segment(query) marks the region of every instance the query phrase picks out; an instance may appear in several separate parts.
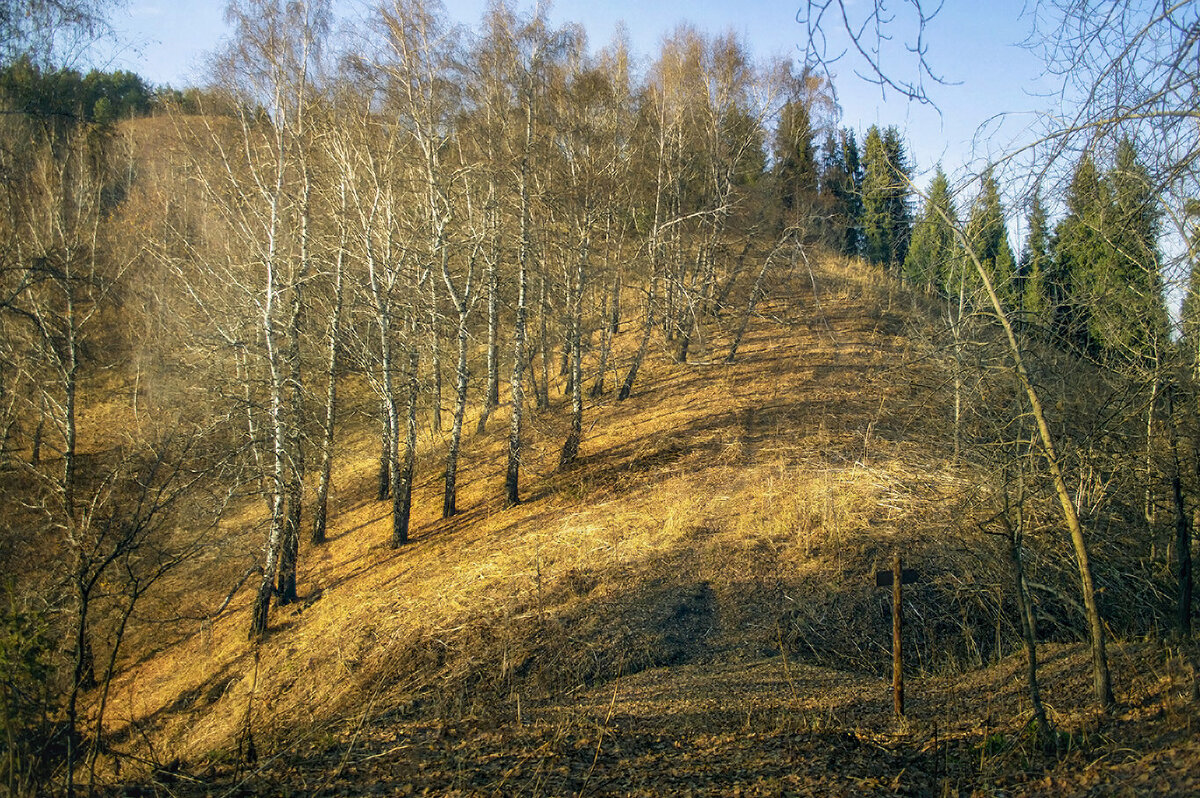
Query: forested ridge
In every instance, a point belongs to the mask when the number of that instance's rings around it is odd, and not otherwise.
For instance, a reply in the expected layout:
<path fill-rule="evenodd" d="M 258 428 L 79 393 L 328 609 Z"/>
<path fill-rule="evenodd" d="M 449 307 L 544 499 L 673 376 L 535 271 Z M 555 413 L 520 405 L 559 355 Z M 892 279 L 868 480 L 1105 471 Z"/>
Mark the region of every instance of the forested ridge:
<path fill-rule="evenodd" d="M 833 79 L 819 61 L 761 60 L 739 36 L 679 26 L 649 58 L 501 2 L 470 28 L 420 0 L 382 2 L 349 27 L 325 4 L 234 0 L 205 87 L 153 87 L 131 72 L 79 71 L 61 57 L 68 36 L 104 28 L 103 3 L 4 3 L 0 87 L 0 509 L 6 597 L 0 610 L 0 773 L 11 794 L 395 791 L 659 794 L 689 786 L 707 794 L 946 793 L 1195 789 L 1194 703 L 1200 698 L 1192 578 L 1200 451 L 1193 166 L 1186 76 L 1169 66 L 1195 49 L 1192 7 L 1157 11 L 1116 3 L 1145 97 L 1092 93 L 1075 124 L 1043 138 L 1028 191 L 1014 156 L 967 177 L 949 163 L 922 186 L 898 126 L 842 127 Z M 897 553 L 916 570 L 903 602 L 910 704 L 904 717 L 891 716 L 891 595 L 873 582 Z M 1086 38 L 1088 15 L 1064 5 L 1062 25 Z"/>

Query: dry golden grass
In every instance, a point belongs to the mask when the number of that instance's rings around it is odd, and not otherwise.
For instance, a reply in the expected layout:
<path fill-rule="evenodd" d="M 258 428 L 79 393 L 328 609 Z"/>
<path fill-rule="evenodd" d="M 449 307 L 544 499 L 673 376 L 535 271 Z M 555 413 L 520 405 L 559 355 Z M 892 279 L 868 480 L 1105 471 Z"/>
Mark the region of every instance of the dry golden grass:
<path fill-rule="evenodd" d="M 871 579 L 899 546 L 930 575 L 912 601 L 931 612 L 916 649 L 930 673 L 947 664 L 936 634 L 969 634 L 971 626 L 945 627 L 946 598 L 997 559 L 990 545 L 972 542 L 974 519 L 963 511 L 975 477 L 947 462 L 947 409 L 914 387 L 936 381 L 904 335 L 905 310 L 915 302 L 877 272 L 856 262 L 830 262 L 815 273 L 781 275 L 743 341 L 736 364 L 678 364 L 655 352 L 628 402 L 605 399 L 587 408 L 580 460 L 566 473 L 556 469 L 567 420 L 561 404 L 531 420 L 521 505 L 505 509 L 502 500 L 505 417 L 495 417 L 486 435 L 468 437 L 463 455 L 457 518 L 440 520 L 440 447 L 436 441 L 421 456 L 410 546 L 390 550 L 387 506 L 372 497 L 377 442 L 362 428 L 345 434 L 335 478 L 329 543 L 301 551 L 300 604 L 273 610 L 271 635 L 260 648 L 247 642 L 249 589 L 213 624 L 188 624 L 118 676 L 109 722 L 119 746 L 158 761 L 179 758 L 196 768 L 233 759 L 249 727 L 262 751 L 315 750 L 331 741 L 385 736 L 380 718 L 519 718 L 540 712 L 557 729 L 619 709 L 625 715 L 700 710 L 698 724 L 744 711 L 803 720 L 809 730 L 850 712 L 886 727 L 887 609 Z M 262 533 L 256 507 L 226 522 L 231 548 L 250 552 Z M 189 586 L 188 605 L 215 607 L 236 575 L 228 563 L 209 588 Z M 728 344 L 712 332 L 706 350 L 719 360 Z M 617 344 L 628 348 L 636 334 L 631 324 Z"/>
<path fill-rule="evenodd" d="M 388 510 L 372 496 L 376 443 L 361 429 L 347 437 L 335 479 L 330 543 L 301 552 L 300 593 L 317 601 L 276 610 L 271 637 L 258 653 L 244 638 L 250 592 L 244 589 L 228 612 L 124 673 L 115 687 L 114 727 L 146 726 L 159 746 L 191 759 L 232 747 L 251 705 L 255 727 L 333 721 L 379 690 L 393 701 L 451 683 L 481 682 L 495 688 L 538 671 L 547 692 L 571 687 L 570 681 L 658 663 L 664 657 L 660 616 L 703 586 L 722 621 L 702 646 L 707 652 L 769 649 L 783 607 L 780 586 L 802 579 L 850 578 L 844 568 L 863 565 L 853 553 L 867 538 L 886 541 L 925 509 L 911 492 L 913 463 L 898 457 L 901 444 L 878 437 L 873 422 L 904 384 L 877 378 L 904 349 L 899 327 L 882 331 L 891 285 L 857 263 L 836 263 L 821 273 L 814 297 L 807 272 L 783 277 L 748 333 L 733 365 L 678 365 L 656 352 L 631 399 L 619 404 L 608 397 L 587 410 L 587 432 L 577 465 L 557 474 L 557 451 L 566 429 L 561 408 L 533 417 L 524 475 L 525 502 L 508 510 L 501 505 L 504 418 L 493 419 L 489 433 L 466 441 L 457 518 L 440 520 L 439 445 L 424 453 L 414 499 L 413 542 L 397 552 L 387 548 Z M 588 628 L 587 615 L 597 613 L 628 625 L 592 641 L 561 630 L 572 657 L 548 674 L 543 625 L 560 618 Z M 261 534 L 255 505 L 225 523 L 234 547 Z M 228 578 L 188 605 L 216 605 Z M 677 640 L 665 655 L 688 658 L 694 653 Z M 629 597 L 650 601 L 645 613 L 633 607 Z M 723 352 L 726 344 L 714 337 L 710 351 Z"/>

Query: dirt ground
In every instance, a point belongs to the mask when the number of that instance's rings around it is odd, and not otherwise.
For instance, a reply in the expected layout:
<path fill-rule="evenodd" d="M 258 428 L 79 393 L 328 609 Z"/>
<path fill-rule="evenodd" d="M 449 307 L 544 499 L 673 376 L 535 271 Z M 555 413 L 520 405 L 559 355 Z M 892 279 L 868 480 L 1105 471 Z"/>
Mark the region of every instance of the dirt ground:
<path fill-rule="evenodd" d="M 1200 737 L 1196 734 L 1193 672 L 1181 652 L 1148 643 L 1123 648 L 1114 665 L 1118 683 L 1127 686 L 1115 711 L 1101 715 L 1088 707 L 1088 654 L 1081 646 L 1045 646 L 1046 671 L 1057 681 L 1048 699 L 1052 720 L 1059 726 L 1059 752 L 1040 750 L 1025 725 L 1021 658 L 1016 656 L 961 678 L 910 678 L 905 719 L 898 721 L 891 714 L 890 685 L 883 679 L 790 663 L 782 657 L 645 670 L 558 701 L 523 701 L 515 695 L 449 724 L 426 716 L 418 708 L 363 714 L 279 751 L 257 751 L 254 764 L 216 764 L 204 772 L 162 771 L 144 785 L 128 785 L 112 794 L 199 795 L 694 796 L 857 795 L 972 796 L 1196 795 L 1200 788 Z"/>

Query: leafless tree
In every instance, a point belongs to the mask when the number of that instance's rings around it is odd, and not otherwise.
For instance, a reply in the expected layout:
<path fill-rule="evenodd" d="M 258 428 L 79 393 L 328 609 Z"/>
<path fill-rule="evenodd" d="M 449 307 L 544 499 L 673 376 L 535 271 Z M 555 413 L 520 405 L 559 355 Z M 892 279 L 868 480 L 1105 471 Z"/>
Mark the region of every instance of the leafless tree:
<path fill-rule="evenodd" d="M 560 454 L 560 467 L 570 466 L 579 452 L 583 426 L 583 381 L 584 299 L 588 282 L 595 278 L 592 263 L 598 252 L 606 252 L 615 245 L 611 220 L 617 211 L 622 183 L 629 179 L 628 166 L 630 155 L 620 133 L 632 124 L 632 101 L 629 82 L 628 52 L 619 40 L 593 64 L 580 57 L 572 59 L 556 94 L 561 107 L 556 138 L 559 173 L 555 181 L 566 221 L 565 239 L 562 246 L 566 274 L 563 279 L 566 314 L 566 342 L 564 348 L 571 405 L 571 428 Z"/>
<path fill-rule="evenodd" d="M 1062 461 L 1042 401 L 1040 391 L 1031 378 L 1025 363 L 1025 351 L 1014 329 L 1007 307 L 1001 299 L 989 269 L 981 260 L 971 237 L 941 209 L 943 221 L 952 228 L 970 268 L 974 270 L 984 295 L 987 308 L 1001 331 L 1008 350 L 1012 372 L 1028 402 L 1029 412 L 1036 428 L 1038 445 L 1061 509 L 1075 556 L 1091 642 L 1095 699 L 1103 707 L 1109 707 L 1114 701 L 1107 658 L 1105 629 L 1097 599 L 1097 593 L 1085 533 L 1067 481 Z"/>
<path fill-rule="evenodd" d="M 330 294 L 331 306 L 326 314 L 328 321 L 326 336 L 327 357 L 324 376 L 326 388 L 319 454 L 320 468 L 313 510 L 312 543 L 321 545 L 326 539 L 328 504 L 334 455 L 335 425 L 338 409 L 338 381 L 341 376 L 341 357 L 343 320 L 345 305 L 349 226 L 347 178 L 343 173 L 338 180 L 337 202 L 330 205 L 335 209 L 337 224 L 337 240 L 333 251 Z"/>
<path fill-rule="evenodd" d="M 520 481 L 525 395 L 525 372 L 529 365 L 528 340 L 530 277 L 536 266 L 537 222 L 534 217 L 540 183 L 534 175 L 544 157 L 540 144 L 545 138 L 543 118 L 548 109 L 545 97 L 550 67 L 574 41 L 575 31 L 568 29 L 556 30 L 551 27 L 544 7 L 539 6 L 531 17 L 523 20 L 505 5 L 495 5 L 484 19 L 482 35 L 486 44 L 474 56 L 491 98 L 504 99 L 495 112 L 501 115 L 502 133 L 513 141 L 509 168 L 518 233 L 516 245 L 516 298 L 513 327 L 513 358 L 510 382 L 511 409 L 508 454 L 504 490 L 506 503 L 520 503 Z"/>
<path fill-rule="evenodd" d="M 42 67 L 55 68 L 81 60 L 99 40 L 111 37 L 112 30 L 108 15 L 109 9 L 117 4 L 112 0 L 4 0 L 0 5 L 0 61 L 8 62 L 24 55 Z"/>
<path fill-rule="evenodd" d="M 380 9 L 380 28 L 386 32 L 387 59 L 380 67 L 387 73 L 388 109 L 399 115 L 401 128 L 407 131 L 421 163 L 419 201 L 425 215 L 426 242 L 422 250 L 428 272 L 436 276 L 430 280 L 429 311 L 434 356 L 432 366 L 435 381 L 433 419 L 435 433 L 441 431 L 440 364 L 437 342 L 442 310 L 433 284 L 443 283 L 457 319 L 455 339 L 457 343 L 453 421 L 447 449 L 443 517 L 456 514 L 457 468 L 469 381 L 469 320 L 477 299 L 476 267 L 483 241 L 476 208 L 466 188 L 474 165 L 465 160 L 462 142 L 453 143 L 454 121 L 461 107 L 460 79 L 464 57 L 457 32 L 426 4 L 418 2 L 395 2 Z M 469 251 L 460 275 L 452 262 L 455 235 Z"/>
<path fill-rule="evenodd" d="M 415 301 L 428 274 L 416 261 L 417 239 L 424 234 L 406 215 L 405 167 L 407 135 L 396 125 L 382 124 L 372 105 L 380 77 L 370 64 L 360 65 L 360 78 L 369 90 L 352 93 L 343 101 L 338 136 L 332 138 L 336 167 L 347 181 L 349 245 L 358 270 L 359 292 L 370 325 L 359 335 L 359 350 L 369 378 L 382 403 L 385 417 L 384 458 L 392 502 L 392 546 L 404 545 L 408 540 L 411 492 L 415 454 L 418 349 L 414 336 L 419 308 Z M 401 415 L 406 419 L 405 445 L 401 447 Z M 402 395 L 398 381 L 405 377 L 405 389 Z"/>
<path fill-rule="evenodd" d="M 4 192 L 6 235 L 0 304 L 4 373 L 24 376 L 20 381 L 30 390 L 23 415 L 37 418 L 37 438 L 32 444 L 30 471 L 33 494 L 21 502 L 38 508 L 49 528 L 60 531 L 73 606 L 70 630 L 72 671 L 64 709 L 68 725 L 67 760 L 72 769 L 77 759 L 78 699 L 81 691 L 95 685 L 91 642 L 88 629 L 93 587 L 109 564 L 104 543 L 99 543 L 90 510 L 92 475 L 81 471 L 80 429 L 81 391 L 91 368 L 87 352 L 104 346 L 104 320 L 112 311 L 124 267 L 107 259 L 104 244 L 105 191 L 113 184 L 112 142 L 106 134 L 82 126 L 36 136 L 26 153 L 4 150 L 8 178 Z M 41 447 L 53 450 L 53 457 L 33 456 Z M 66 790 L 73 789 L 70 774 Z"/>
<path fill-rule="evenodd" d="M 190 133 L 193 142 L 205 155 L 195 160 L 197 176 L 221 218 L 231 242 L 206 266 L 217 282 L 240 289 L 242 312 L 234 314 L 232 324 L 209 314 L 230 346 L 240 352 L 250 352 L 244 329 L 235 328 L 236 320 L 249 315 L 258 319 L 255 335 L 267 377 L 267 428 L 269 437 L 267 491 L 271 522 L 264 550 L 264 567 L 251 624 L 251 637 L 261 638 L 266 633 L 269 607 L 278 577 L 281 602 L 294 600 L 303 476 L 300 328 L 303 312 L 303 289 L 311 270 L 312 177 L 308 119 L 313 103 L 315 68 L 329 20 L 327 4 L 283 4 L 269 0 L 248 0 L 231 4 L 227 13 L 236 35 L 215 62 L 218 77 L 237 100 L 238 117 L 232 131 L 205 117 L 205 134 Z"/>

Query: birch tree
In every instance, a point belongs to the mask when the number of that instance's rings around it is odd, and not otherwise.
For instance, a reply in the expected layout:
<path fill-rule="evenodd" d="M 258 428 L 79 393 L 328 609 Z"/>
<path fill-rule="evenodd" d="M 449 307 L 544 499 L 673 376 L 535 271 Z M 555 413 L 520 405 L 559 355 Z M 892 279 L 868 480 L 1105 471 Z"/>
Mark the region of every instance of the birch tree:
<path fill-rule="evenodd" d="M 263 572 L 252 614 L 250 636 L 261 639 L 267 629 L 269 608 L 278 577 L 281 602 L 294 600 L 303 476 L 300 427 L 302 390 L 299 346 L 303 288 L 311 265 L 311 182 L 306 125 L 312 99 L 315 64 L 329 23 L 326 4 L 281 3 L 274 0 L 241 0 L 230 5 L 227 15 L 236 35 L 216 61 L 217 75 L 239 103 L 235 129 L 228 132 L 206 117 L 204 134 L 192 133 L 194 143 L 207 154 L 196 160 L 198 177 L 222 219 L 227 244 L 206 266 L 216 281 L 240 288 L 245 310 L 257 319 L 255 352 L 267 375 L 265 482 L 270 521 L 263 554 Z M 250 351 L 243 332 L 209 314 L 231 348 Z"/>
<path fill-rule="evenodd" d="M 564 279 L 567 310 L 567 339 L 564 354 L 567 360 L 571 415 L 570 431 L 560 453 L 559 467 L 568 467 L 577 456 L 582 438 L 584 302 L 585 290 L 593 274 L 592 264 L 597 251 L 612 246 L 612 242 L 602 237 L 601 222 L 610 216 L 629 155 L 621 145 L 622 131 L 628 123 L 628 54 L 619 41 L 597 64 L 590 64 L 578 57 L 561 95 L 563 109 L 560 113 L 556 146 L 560 167 L 557 181 L 567 220 L 566 262 L 571 264 Z"/>
<path fill-rule="evenodd" d="M 456 318 L 456 354 L 454 402 L 444 475 L 443 518 L 457 513 L 457 471 L 469 381 L 469 323 L 477 292 L 476 267 L 482 247 L 481 227 L 459 218 L 464 214 L 475 215 L 475 208 L 463 191 L 471 165 L 463 161 L 461 144 L 455 153 L 455 121 L 461 107 L 460 66 L 463 56 L 457 32 L 422 2 L 397 2 L 380 9 L 380 23 L 388 44 L 388 59 L 383 66 L 388 76 L 389 95 L 402 129 L 406 130 L 420 163 L 420 202 L 425 218 L 424 269 L 432 274 L 431 283 L 442 282 Z M 474 244 L 462 270 L 452 264 L 455 235 L 462 241 L 464 232 L 475 228 Z M 430 324 L 437 325 L 441 312 L 432 289 L 430 295 Z M 440 391 L 434 390 L 434 432 L 440 431 Z M 439 377 L 439 363 L 436 357 L 432 366 L 436 381 Z"/>
<path fill-rule="evenodd" d="M 528 339 L 530 276 L 535 267 L 537 231 L 535 215 L 540 183 L 534 177 L 541 160 L 542 121 L 549 68 L 570 44 L 575 32 L 569 29 L 556 30 L 550 27 L 546 9 L 540 5 L 529 19 L 520 19 L 506 6 L 496 5 L 484 20 L 483 35 L 487 44 L 479 54 L 484 78 L 493 87 L 494 97 L 506 97 L 511 112 L 504 117 L 513 142 L 509 164 L 518 234 L 516 244 L 516 293 L 513 324 L 509 441 L 504 490 L 505 500 L 510 506 L 519 503 L 525 393 L 525 372 L 529 364 Z"/>
<path fill-rule="evenodd" d="M 398 125 L 385 123 L 373 107 L 374 99 L 387 81 L 370 62 L 359 62 L 355 77 L 364 87 L 342 99 L 340 133 L 332 139 L 336 167 L 346 180 L 349 254 L 356 264 L 355 279 L 365 321 L 356 324 L 358 357 L 383 408 L 381 500 L 392 499 L 391 546 L 400 547 L 408 542 L 412 480 L 415 460 L 417 365 L 419 358 L 415 336 L 417 300 L 421 279 L 415 257 L 418 238 L 424 235 L 423 225 L 406 214 L 410 206 L 405 165 L 411 151 L 405 148 L 408 136 Z"/>

